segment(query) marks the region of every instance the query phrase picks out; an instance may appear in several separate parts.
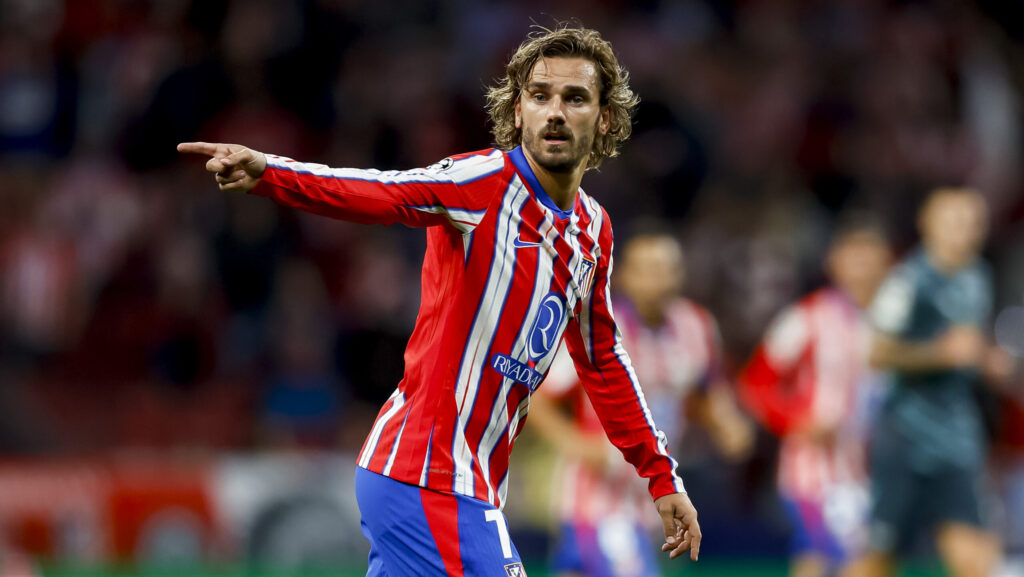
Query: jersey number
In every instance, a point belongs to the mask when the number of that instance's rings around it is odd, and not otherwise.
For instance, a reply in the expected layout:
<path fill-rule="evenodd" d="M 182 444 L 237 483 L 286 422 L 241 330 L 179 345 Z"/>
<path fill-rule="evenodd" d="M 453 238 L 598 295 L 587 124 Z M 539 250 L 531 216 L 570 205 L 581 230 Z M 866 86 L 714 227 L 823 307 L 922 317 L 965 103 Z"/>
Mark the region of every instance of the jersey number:
<path fill-rule="evenodd" d="M 505 558 L 511 558 L 512 554 L 510 538 L 504 518 L 501 512 L 497 509 L 485 510 L 485 519 L 489 522 L 493 522 L 497 525 L 498 534 L 502 552 Z"/>

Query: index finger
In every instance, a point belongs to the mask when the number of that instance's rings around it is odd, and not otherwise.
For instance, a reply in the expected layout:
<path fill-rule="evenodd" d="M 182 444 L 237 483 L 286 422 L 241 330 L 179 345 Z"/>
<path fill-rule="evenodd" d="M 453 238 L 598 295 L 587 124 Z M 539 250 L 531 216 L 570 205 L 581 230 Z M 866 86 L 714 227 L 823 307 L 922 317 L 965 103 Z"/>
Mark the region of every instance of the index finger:
<path fill-rule="evenodd" d="M 699 556 L 700 544 L 702 539 L 702 535 L 698 526 L 690 527 L 689 536 L 690 556 L 693 561 L 697 561 Z"/>
<path fill-rule="evenodd" d="M 177 145 L 177 152 L 188 153 L 203 154 L 211 156 L 216 156 L 220 150 L 219 145 L 205 142 L 184 142 Z"/>

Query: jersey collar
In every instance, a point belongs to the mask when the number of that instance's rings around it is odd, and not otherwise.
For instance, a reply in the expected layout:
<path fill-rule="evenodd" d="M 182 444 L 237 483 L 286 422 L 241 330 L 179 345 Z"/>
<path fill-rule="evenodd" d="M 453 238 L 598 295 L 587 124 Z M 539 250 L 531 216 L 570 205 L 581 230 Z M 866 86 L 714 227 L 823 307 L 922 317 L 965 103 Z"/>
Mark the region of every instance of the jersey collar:
<path fill-rule="evenodd" d="M 508 152 L 509 156 L 521 177 L 525 179 L 530 188 L 534 193 L 538 201 L 548 208 L 558 217 L 562 219 L 570 218 L 574 213 L 573 209 L 565 210 L 561 209 L 549 196 L 540 184 L 536 177 L 523 152 L 521 147 L 517 147 Z"/>

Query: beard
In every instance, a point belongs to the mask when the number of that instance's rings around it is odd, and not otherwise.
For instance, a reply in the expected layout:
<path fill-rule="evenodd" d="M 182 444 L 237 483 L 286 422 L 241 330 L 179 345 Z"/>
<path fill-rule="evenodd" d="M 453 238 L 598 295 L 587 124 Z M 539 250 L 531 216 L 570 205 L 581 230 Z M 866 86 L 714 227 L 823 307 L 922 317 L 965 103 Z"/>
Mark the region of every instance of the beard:
<path fill-rule="evenodd" d="M 555 126 L 549 125 L 539 132 L 535 132 L 524 126 L 522 142 L 523 146 L 538 165 L 551 173 L 568 173 L 574 171 L 579 165 L 587 160 L 591 151 L 593 143 L 593 134 L 579 138 L 564 126 Z M 556 145 L 545 141 L 546 136 L 554 133 L 566 140 Z"/>

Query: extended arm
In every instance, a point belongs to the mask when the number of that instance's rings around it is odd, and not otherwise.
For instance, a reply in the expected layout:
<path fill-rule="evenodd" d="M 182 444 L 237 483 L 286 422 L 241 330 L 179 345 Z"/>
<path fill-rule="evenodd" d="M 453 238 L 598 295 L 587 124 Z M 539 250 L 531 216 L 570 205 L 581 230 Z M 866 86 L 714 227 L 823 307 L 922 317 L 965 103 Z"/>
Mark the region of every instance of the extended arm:
<path fill-rule="evenodd" d="M 449 225 L 461 234 L 471 231 L 481 220 L 491 197 L 498 189 L 485 178 L 505 170 L 504 157 L 497 151 L 488 155 L 467 155 L 431 168 L 402 171 L 381 171 L 369 169 L 331 168 L 320 164 L 304 163 L 252 150 L 240 145 L 194 142 L 179 144 L 178 151 L 211 156 L 205 168 L 213 174 L 221 190 L 250 193 L 270 198 L 283 205 L 333 218 L 364 223 L 392 224 L 397 222 L 411 226 Z"/>

